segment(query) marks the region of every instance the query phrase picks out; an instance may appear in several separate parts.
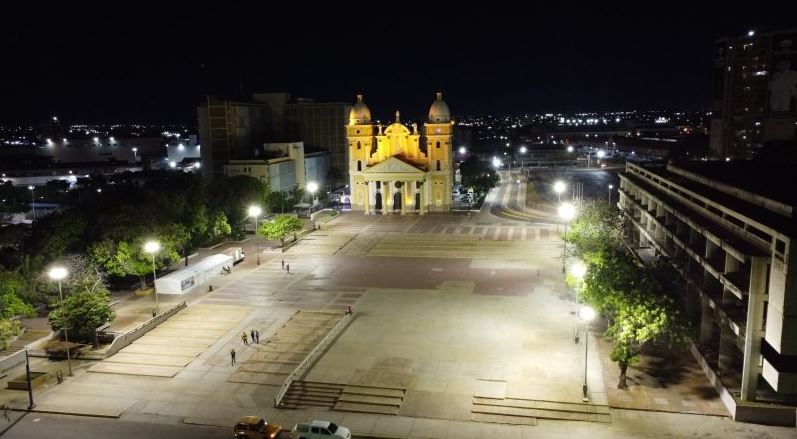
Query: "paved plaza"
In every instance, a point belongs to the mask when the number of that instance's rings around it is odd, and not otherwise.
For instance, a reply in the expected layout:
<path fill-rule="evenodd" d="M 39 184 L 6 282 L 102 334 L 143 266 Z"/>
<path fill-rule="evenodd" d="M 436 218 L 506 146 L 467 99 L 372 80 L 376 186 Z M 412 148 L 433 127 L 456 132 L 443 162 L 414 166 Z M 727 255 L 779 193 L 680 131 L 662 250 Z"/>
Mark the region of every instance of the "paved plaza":
<path fill-rule="evenodd" d="M 620 393 L 611 387 L 616 379 L 616 366 L 607 360 L 598 333 L 591 334 L 587 376 L 590 402 L 582 402 L 585 343 L 574 343 L 574 297 L 561 278 L 561 246 L 555 226 L 490 216 L 463 213 L 420 216 L 366 216 L 346 213 L 328 222 L 282 254 L 263 254 L 261 266 L 238 267 L 232 275 L 213 280 L 214 290 L 195 297 L 188 307 L 113 357 L 81 367 L 73 378 L 38 393 L 36 402 L 40 410 L 120 417 L 125 420 L 227 426 L 238 416 L 256 414 L 287 426 L 310 419 L 329 419 L 350 427 L 357 434 L 418 438 L 563 437 L 587 433 L 592 437 L 679 436 L 678 431 L 758 432 L 761 427 L 734 424 L 722 410 L 715 393 L 692 393 L 693 402 L 678 410 L 671 407 L 690 389 L 657 390 L 647 403 L 663 398 L 674 413 L 667 414 L 647 404 L 645 413 L 617 409 Z M 351 321 L 292 388 L 282 409 L 273 407 L 278 385 L 350 306 L 355 310 Z M 239 335 L 258 329 L 261 343 L 244 345 Z M 237 351 L 237 365 L 231 365 L 230 349 Z M 657 386 L 639 382 L 642 393 Z M 291 265 L 291 274 L 281 268 L 281 261 Z M 789 430 L 771 429 L 774 438 Z M 23 406 L 25 394 L 11 400 Z M 696 416 L 686 412 L 707 413 L 720 416 Z"/>

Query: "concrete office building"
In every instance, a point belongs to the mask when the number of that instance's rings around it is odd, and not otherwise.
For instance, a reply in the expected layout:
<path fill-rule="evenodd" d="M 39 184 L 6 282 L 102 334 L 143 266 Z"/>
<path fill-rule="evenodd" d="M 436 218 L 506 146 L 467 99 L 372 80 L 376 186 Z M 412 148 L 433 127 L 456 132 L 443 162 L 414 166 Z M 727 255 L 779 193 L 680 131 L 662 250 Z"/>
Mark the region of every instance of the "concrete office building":
<path fill-rule="evenodd" d="M 714 82 L 710 144 L 713 154 L 718 157 L 752 158 L 759 152 L 766 142 L 779 140 L 794 141 L 797 128 L 797 30 L 762 32 L 750 31 L 742 36 L 729 37 L 718 40 L 715 45 Z"/>
<path fill-rule="evenodd" d="M 675 165 L 659 168 L 648 168 L 629 163 L 621 174 L 619 206 L 627 218 L 628 238 L 643 253 L 665 255 L 682 275 L 687 314 L 694 325 L 696 334 L 691 350 L 717 389 L 730 413 L 738 420 L 795 426 L 797 398 L 797 259 L 790 258 L 797 250 L 797 232 L 793 189 L 796 182 L 794 170 L 765 168 L 751 161 Z"/>
<path fill-rule="evenodd" d="M 269 118 L 269 111 L 267 106 L 263 104 L 208 99 L 206 103 L 198 108 L 197 112 L 203 174 L 209 178 L 224 174 L 224 165 L 231 160 L 249 159 L 257 157 L 261 150 L 261 146 L 270 139 L 270 133 L 264 122 Z"/>

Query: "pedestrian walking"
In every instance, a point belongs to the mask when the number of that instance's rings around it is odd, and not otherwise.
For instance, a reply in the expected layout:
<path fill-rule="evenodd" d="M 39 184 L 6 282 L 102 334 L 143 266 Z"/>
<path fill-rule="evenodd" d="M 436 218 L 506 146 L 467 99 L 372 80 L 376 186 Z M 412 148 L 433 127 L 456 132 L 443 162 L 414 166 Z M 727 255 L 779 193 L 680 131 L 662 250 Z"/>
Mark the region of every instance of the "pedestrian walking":
<path fill-rule="evenodd" d="M 252 329 L 250 331 L 250 339 L 253 341 L 251 342 L 255 342 L 255 331 L 256 330 Z"/>
<path fill-rule="evenodd" d="M 281 261 L 281 269 L 283 269 L 284 271 L 285 267 L 285 263 L 284 259 L 282 260 Z"/>
<path fill-rule="evenodd" d="M 236 363 L 236 352 L 233 347 L 230 352 L 231 358 L 231 365 L 235 365 Z"/>
<path fill-rule="evenodd" d="M 259 332 L 258 330 L 254 330 L 255 337 L 255 341 L 258 345 L 259 343 Z"/>
<path fill-rule="evenodd" d="M 291 274 L 290 273 L 290 265 L 288 264 L 286 264 L 286 269 L 287 273 Z"/>
<path fill-rule="evenodd" d="M 246 332 L 244 330 L 241 335 L 241 339 L 244 344 L 244 345 L 248 345 L 248 340 Z"/>

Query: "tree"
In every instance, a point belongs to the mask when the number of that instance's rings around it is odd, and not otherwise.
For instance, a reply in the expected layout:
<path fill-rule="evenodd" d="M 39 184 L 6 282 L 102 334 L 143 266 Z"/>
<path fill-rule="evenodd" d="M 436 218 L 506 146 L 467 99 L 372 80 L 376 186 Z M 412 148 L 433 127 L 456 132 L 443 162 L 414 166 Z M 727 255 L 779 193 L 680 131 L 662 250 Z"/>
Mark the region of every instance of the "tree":
<path fill-rule="evenodd" d="M 20 296 L 24 293 L 26 285 L 25 279 L 18 273 L 13 271 L 3 270 L 0 273 L 0 317 L 7 319 L 16 316 L 31 317 L 36 314 L 35 309 L 30 305 L 24 302 Z"/>
<path fill-rule="evenodd" d="M 233 232 L 226 216 L 223 212 L 219 211 L 212 215 L 208 223 L 208 226 L 205 232 L 204 239 L 206 241 L 212 241 L 220 237 L 229 235 Z"/>
<path fill-rule="evenodd" d="M 284 240 L 293 233 L 294 239 L 296 239 L 296 233 L 303 229 L 303 222 L 298 218 L 290 216 L 280 216 L 272 221 L 264 222 L 257 231 L 258 234 L 269 239 L 279 239 L 284 247 Z"/>
<path fill-rule="evenodd" d="M 622 214 L 617 209 L 605 202 L 597 201 L 589 201 L 580 207 L 578 216 L 572 220 L 565 240 L 569 243 L 573 244 L 579 256 L 588 261 L 591 255 L 609 248 L 619 248 L 623 246 L 622 242 L 624 222 Z"/>
<path fill-rule="evenodd" d="M 478 197 L 482 197 L 493 188 L 497 186 L 500 182 L 500 178 L 497 173 L 493 170 L 487 162 L 480 160 L 477 156 L 472 156 L 461 163 L 459 167 L 463 186 L 473 188 Z"/>
<path fill-rule="evenodd" d="M 21 225 L 11 225 L 0 228 L 0 248 L 6 247 L 10 247 L 15 249 L 19 249 L 21 244 L 27 233 L 25 227 Z"/>
<path fill-rule="evenodd" d="M 69 275 L 62 286 L 64 297 L 62 310 L 60 299 L 47 317 L 54 332 L 65 326 L 75 333 L 79 339 L 88 339 L 92 337 L 96 328 L 114 319 L 116 314 L 109 304 L 109 293 L 105 274 L 98 265 L 85 256 L 81 255 L 72 255 L 66 259 Z"/>
<path fill-rule="evenodd" d="M 290 210 L 294 204 L 294 200 L 282 191 L 277 191 L 273 192 L 269 192 L 267 196 L 266 195 L 266 200 L 269 210 L 274 213 L 284 213 L 286 208 L 290 211 Z"/>
<path fill-rule="evenodd" d="M 4 350 L 8 348 L 9 341 L 15 337 L 19 336 L 22 332 L 22 330 L 20 322 L 15 320 L 0 319 L 0 350 Z"/>

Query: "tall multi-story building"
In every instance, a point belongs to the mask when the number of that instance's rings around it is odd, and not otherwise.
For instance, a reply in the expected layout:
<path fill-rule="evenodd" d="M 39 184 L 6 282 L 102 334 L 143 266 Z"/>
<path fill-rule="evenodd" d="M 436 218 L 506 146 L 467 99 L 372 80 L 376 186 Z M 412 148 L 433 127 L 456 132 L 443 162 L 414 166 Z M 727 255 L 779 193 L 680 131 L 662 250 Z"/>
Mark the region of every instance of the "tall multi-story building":
<path fill-rule="evenodd" d="M 428 121 L 423 125 L 423 133 L 419 132 L 417 124 L 412 124 L 410 128 L 401 123 L 398 110 L 395 122 L 385 127 L 378 123 L 372 123 L 370 110 L 364 102 L 362 94 L 357 96 L 357 103 L 352 107 L 349 117 L 349 123 L 345 126 L 349 151 L 349 172 L 352 210 L 370 213 L 416 212 L 420 213 L 450 211 L 453 176 L 452 144 L 453 124 L 447 104 L 442 99 L 442 92 L 438 94 L 429 111 Z"/>
<path fill-rule="evenodd" d="M 742 36 L 724 38 L 715 42 L 714 83 L 710 144 L 713 154 L 719 157 L 752 158 L 768 141 L 783 140 L 794 140 L 797 127 L 797 30 L 761 32 L 751 31 Z"/>
<path fill-rule="evenodd" d="M 292 99 L 289 93 L 255 93 L 251 103 L 224 101 L 209 101 L 207 105 L 199 108 L 200 143 L 202 147 L 203 162 L 209 161 L 211 168 L 205 165 L 206 175 L 218 175 L 222 173 L 223 165 L 227 160 L 258 158 L 258 151 L 265 142 L 302 142 L 308 151 L 328 151 L 331 168 L 328 177 L 333 185 L 342 185 L 347 182 L 348 152 L 344 127 L 348 121 L 351 105 L 346 103 L 322 103 L 303 98 Z"/>
<path fill-rule="evenodd" d="M 201 155 L 204 175 L 210 178 L 224 174 L 224 165 L 231 160 L 255 158 L 262 150 L 262 145 L 269 140 L 272 135 L 267 124 L 269 112 L 269 108 L 264 104 L 209 99 L 206 103 L 198 108 L 198 123 Z"/>
<path fill-rule="evenodd" d="M 736 420 L 795 426 L 797 399 L 797 258 L 791 258 L 797 251 L 797 202 L 793 190 L 797 182 L 793 169 L 780 169 L 750 161 L 670 165 L 665 168 L 642 167 L 629 162 L 621 175 L 619 205 L 627 218 L 628 238 L 637 248 L 665 256 L 682 275 L 686 311 L 695 328 L 692 352 L 720 394 L 722 400 Z"/>

